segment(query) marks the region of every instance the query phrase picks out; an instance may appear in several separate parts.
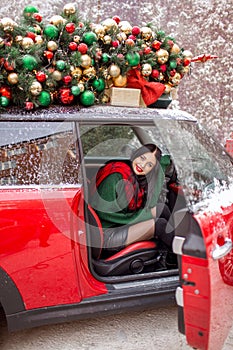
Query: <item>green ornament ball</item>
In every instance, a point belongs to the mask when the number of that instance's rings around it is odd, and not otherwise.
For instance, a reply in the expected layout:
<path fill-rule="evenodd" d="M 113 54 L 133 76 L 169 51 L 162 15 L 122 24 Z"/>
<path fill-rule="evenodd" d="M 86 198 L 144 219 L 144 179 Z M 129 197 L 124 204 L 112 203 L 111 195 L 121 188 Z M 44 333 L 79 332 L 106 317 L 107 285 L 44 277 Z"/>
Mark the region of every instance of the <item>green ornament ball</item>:
<path fill-rule="evenodd" d="M 102 58 L 103 63 L 107 63 L 109 60 L 109 55 L 107 53 L 103 53 Z"/>
<path fill-rule="evenodd" d="M 36 58 L 33 56 L 29 55 L 25 55 L 25 57 L 24 55 L 22 61 L 23 63 L 23 67 L 31 71 L 37 68 L 38 63 L 37 62 Z"/>
<path fill-rule="evenodd" d="M 80 96 L 80 101 L 82 105 L 86 106 L 90 106 L 94 104 L 95 100 L 95 96 L 93 92 L 89 90 L 87 90 L 83 92 Z"/>
<path fill-rule="evenodd" d="M 95 79 L 92 84 L 92 85 L 97 92 L 102 92 L 105 88 L 105 83 L 104 79 L 100 78 L 99 79 Z"/>
<path fill-rule="evenodd" d="M 79 87 L 77 86 L 72 86 L 71 89 L 71 91 L 74 96 L 78 96 L 79 95 L 81 91 Z"/>
<path fill-rule="evenodd" d="M 93 32 L 87 32 L 83 34 L 83 42 L 87 44 L 89 46 L 91 45 L 98 40 L 97 37 L 97 35 Z"/>
<path fill-rule="evenodd" d="M 66 66 L 66 62 L 62 60 L 58 60 L 56 63 L 56 67 L 59 71 L 63 71 L 64 70 Z"/>
<path fill-rule="evenodd" d="M 171 67 L 169 68 L 175 69 L 177 66 L 177 62 L 175 61 L 170 61 L 169 66 Z"/>
<path fill-rule="evenodd" d="M 51 98 L 50 93 L 46 91 L 42 91 L 38 97 L 38 101 L 40 105 L 40 106 L 47 107 L 49 106 L 51 102 Z"/>
<path fill-rule="evenodd" d="M 9 105 L 10 101 L 7 97 L 3 96 L 0 96 L 0 106 L 3 107 L 7 107 Z"/>
<path fill-rule="evenodd" d="M 45 36 L 49 39 L 57 39 L 59 35 L 59 29 L 55 26 L 51 24 L 47 25 L 46 26 L 44 29 L 44 32 Z"/>
<path fill-rule="evenodd" d="M 128 63 L 131 67 L 136 66 L 140 63 L 140 57 L 139 53 L 135 52 L 133 53 L 132 51 L 131 53 L 127 53 L 126 55 L 126 59 Z"/>
<path fill-rule="evenodd" d="M 29 5 L 25 7 L 23 11 L 23 15 L 26 19 L 27 18 L 34 14 L 35 13 L 39 13 L 39 10 L 35 7 L 31 5 Z"/>

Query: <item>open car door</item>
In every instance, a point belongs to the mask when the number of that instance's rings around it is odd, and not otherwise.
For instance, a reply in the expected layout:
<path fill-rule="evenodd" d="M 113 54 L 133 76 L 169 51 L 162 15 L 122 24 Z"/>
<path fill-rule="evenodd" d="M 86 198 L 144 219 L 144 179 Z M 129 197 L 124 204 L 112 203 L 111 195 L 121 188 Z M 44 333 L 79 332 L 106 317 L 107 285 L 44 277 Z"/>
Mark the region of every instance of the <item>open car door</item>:
<path fill-rule="evenodd" d="M 173 244 L 173 249 L 179 256 L 180 279 L 181 285 L 176 292 L 176 298 L 179 309 L 179 331 L 186 335 L 187 343 L 194 348 L 198 349 L 221 350 L 233 322 L 233 252 L 232 248 L 233 220 L 233 205 L 221 209 L 221 212 L 205 212 L 193 216 L 192 213 L 179 211 L 176 215 L 176 235 Z"/>
<path fill-rule="evenodd" d="M 188 344 L 196 349 L 221 350 L 233 322 L 233 252 L 232 248 L 233 234 L 233 196 L 232 173 L 232 160 L 220 145 L 194 123 L 188 123 L 181 121 L 171 123 L 167 121 L 166 123 L 155 121 L 156 126 L 165 143 L 177 173 L 177 178 L 175 186 L 177 192 L 176 203 L 173 210 L 175 225 L 175 237 L 173 243 L 173 250 L 178 256 L 178 260 L 180 276 L 180 285 L 176 293 L 176 298 L 179 309 L 179 330 L 186 335 Z M 181 197 L 186 201 L 185 207 L 180 208 Z"/>

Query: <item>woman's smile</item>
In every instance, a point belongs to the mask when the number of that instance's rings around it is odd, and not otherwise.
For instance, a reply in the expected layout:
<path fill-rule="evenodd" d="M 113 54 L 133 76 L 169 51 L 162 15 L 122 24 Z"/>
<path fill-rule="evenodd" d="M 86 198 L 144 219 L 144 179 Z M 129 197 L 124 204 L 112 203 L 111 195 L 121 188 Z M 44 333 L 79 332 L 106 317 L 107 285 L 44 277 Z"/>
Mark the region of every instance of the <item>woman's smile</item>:
<path fill-rule="evenodd" d="M 146 152 L 133 160 L 132 165 L 134 171 L 136 175 L 146 175 L 155 167 L 156 163 L 156 161 L 155 154 L 150 152 Z"/>

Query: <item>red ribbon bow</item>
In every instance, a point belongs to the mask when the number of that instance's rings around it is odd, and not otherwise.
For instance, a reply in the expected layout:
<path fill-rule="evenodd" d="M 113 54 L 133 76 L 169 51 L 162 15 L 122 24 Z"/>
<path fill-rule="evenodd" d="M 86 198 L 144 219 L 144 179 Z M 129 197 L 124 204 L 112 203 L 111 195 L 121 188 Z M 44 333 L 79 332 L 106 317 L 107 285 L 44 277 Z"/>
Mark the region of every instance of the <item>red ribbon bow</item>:
<path fill-rule="evenodd" d="M 142 97 L 146 105 L 147 106 L 148 106 L 156 102 L 161 95 L 162 95 L 165 90 L 165 88 L 164 84 L 157 82 L 149 82 L 143 77 L 138 69 L 132 69 L 128 72 L 127 81 L 127 87 L 130 88 L 141 89 L 141 91 Z"/>

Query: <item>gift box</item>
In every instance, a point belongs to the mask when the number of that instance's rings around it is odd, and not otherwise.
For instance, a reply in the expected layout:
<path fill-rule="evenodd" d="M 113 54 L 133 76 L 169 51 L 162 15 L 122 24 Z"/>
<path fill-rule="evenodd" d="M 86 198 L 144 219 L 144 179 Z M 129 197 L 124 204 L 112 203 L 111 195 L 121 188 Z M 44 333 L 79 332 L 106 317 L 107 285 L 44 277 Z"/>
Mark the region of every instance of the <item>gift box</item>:
<path fill-rule="evenodd" d="M 114 106 L 135 107 L 146 107 L 141 95 L 141 91 L 140 89 L 126 88 L 122 88 L 112 87 L 110 90 L 110 104 Z"/>

